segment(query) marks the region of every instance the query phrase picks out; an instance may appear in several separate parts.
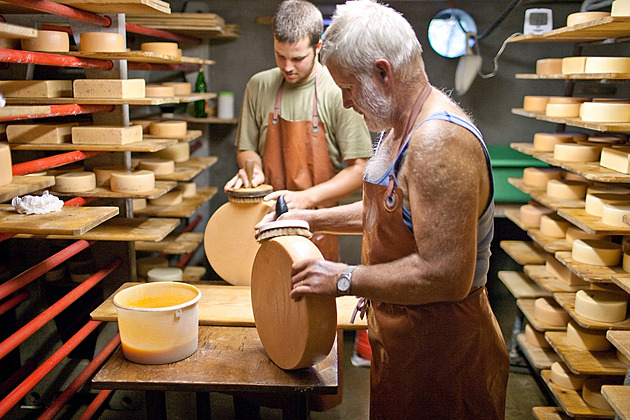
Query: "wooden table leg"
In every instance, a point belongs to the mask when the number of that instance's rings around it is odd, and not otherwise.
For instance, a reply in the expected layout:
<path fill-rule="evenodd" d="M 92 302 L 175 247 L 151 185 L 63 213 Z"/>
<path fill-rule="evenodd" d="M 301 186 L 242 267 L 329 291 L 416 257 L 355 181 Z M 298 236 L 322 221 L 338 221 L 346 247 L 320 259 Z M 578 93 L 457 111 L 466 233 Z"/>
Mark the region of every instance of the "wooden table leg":
<path fill-rule="evenodd" d="M 156 420 L 167 420 L 166 409 L 166 405 L 165 392 L 161 391 L 147 390 L 145 393 L 145 403 L 146 409 L 147 419 Z"/>
<path fill-rule="evenodd" d="M 196 392 L 196 402 L 197 420 L 211 420 L 212 416 L 211 415 L 211 407 L 210 392 Z"/>

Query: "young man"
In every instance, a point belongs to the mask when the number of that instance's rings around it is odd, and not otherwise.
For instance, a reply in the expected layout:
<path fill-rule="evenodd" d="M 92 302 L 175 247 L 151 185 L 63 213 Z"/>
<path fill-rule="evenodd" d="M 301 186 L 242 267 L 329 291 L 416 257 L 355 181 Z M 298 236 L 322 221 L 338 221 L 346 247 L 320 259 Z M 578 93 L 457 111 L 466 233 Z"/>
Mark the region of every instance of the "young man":
<path fill-rule="evenodd" d="M 510 358 L 488 301 L 485 287 L 493 228 L 493 182 L 489 158 L 480 133 L 465 113 L 441 91 L 431 86 L 425 73 L 421 46 L 410 24 L 393 9 L 369 0 L 355 0 L 339 6 L 326 33 L 320 57 L 343 92 L 344 105 L 362 114 L 371 130 L 383 130 L 383 135 L 374 156 L 368 163 L 363 185 L 363 201 L 344 206 L 318 210 L 292 210 L 280 219 L 294 218 L 309 221 L 312 231 L 363 234 L 362 265 L 355 267 L 335 262 L 308 260 L 294 264 L 291 295 L 295 300 L 306 295 L 356 295 L 366 299 L 370 342 L 372 347 L 370 418 L 485 419 L 503 419 Z"/>

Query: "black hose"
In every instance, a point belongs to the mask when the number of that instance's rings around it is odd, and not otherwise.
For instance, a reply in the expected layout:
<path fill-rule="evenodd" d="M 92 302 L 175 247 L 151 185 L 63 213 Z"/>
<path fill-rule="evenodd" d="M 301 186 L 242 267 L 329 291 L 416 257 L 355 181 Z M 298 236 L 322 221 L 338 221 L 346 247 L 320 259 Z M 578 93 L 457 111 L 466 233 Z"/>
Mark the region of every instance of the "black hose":
<path fill-rule="evenodd" d="M 507 16 L 518 4 L 522 0 L 512 0 L 512 1 L 496 20 L 482 33 L 476 37 L 476 40 L 480 40 L 491 33 Z"/>

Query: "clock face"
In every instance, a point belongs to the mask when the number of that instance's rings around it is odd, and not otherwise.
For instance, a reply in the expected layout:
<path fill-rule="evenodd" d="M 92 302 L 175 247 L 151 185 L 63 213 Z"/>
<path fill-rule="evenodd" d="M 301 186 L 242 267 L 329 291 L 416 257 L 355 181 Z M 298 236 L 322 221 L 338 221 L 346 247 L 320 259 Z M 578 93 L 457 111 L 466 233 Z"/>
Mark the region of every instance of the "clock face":
<path fill-rule="evenodd" d="M 440 55 L 445 57 L 452 58 L 459 57 L 465 54 L 466 50 L 466 44 L 468 39 L 467 32 L 477 33 L 477 28 L 475 23 L 471 16 L 459 9 L 445 9 L 437 14 L 431 21 L 428 28 L 428 35 L 429 43 L 434 51 Z M 474 40 L 470 40 L 470 45 L 471 47 Z"/>

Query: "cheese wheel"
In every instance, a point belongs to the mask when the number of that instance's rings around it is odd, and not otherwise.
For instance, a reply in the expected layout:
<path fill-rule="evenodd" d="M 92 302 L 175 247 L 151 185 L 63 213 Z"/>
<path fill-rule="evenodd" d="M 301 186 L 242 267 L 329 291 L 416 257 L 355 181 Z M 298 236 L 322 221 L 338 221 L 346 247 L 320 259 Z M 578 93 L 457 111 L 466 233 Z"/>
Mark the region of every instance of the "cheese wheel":
<path fill-rule="evenodd" d="M 33 38 L 20 39 L 22 50 L 41 52 L 69 52 L 69 38 L 68 33 L 60 31 L 38 30 L 37 36 Z"/>
<path fill-rule="evenodd" d="M 85 52 L 126 52 L 125 38 L 123 34 L 108 32 L 82 32 L 80 35 L 80 51 Z"/>
<path fill-rule="evenodd" d="M 148 271 L 154 268 L 163 268 L 168 267 L 168 261 L 165 257 L 152 256 L 147 257 L 136 258 L 136 265 L 137 275 L 146 279 Z"/>
<path fill-rule="evenodd" d="M 545 115 L 549 117 L 568 118 L 574 118 L 580 116 L 580 103 L 548 103 L 545 111 Z"/>
<path fill-rule="evenodd" d="M 53 191 L 64 193 L 71 193 L 91 191 L 96 188 L 96 180 L 94 172 L 84 171 L 76 171 L 74 172 L 70 172 L 55 176 L 55 183 L 53 187 Z"/>
<path fill-rule="evenodd" d="M 12 161 L 10 147 L 6 144 L 0 142 L 0 187 L 10 184 L 12 181 Z"/>
<path fill-rule="evenodd" d="M 187 82 L 162 82 L 161 84 L 165 86 L 173 86 L 175 95 L 179 95 L 183 96 L 186 95 L 190 95 L 192 92 L 192 87 L 191 83 Z"/>
<path fill-rule="evenodd" d="M 622 139 L 616 136 L 603 136 L 599 135 L 601 136 L 594 136 L 588 137 L 588 142 L 591 143 L 599 143 L 605 145 L 615 145 L 623 143 Z"/>
<path fill-rule="evenodd" d="M 6 126 L 6 135 L 9 143 L 36 144 L 56 144 L 69 143 L 71 140 L 71 132 L 76 123 L 67 123 L 65 124 L 14 124 Z"/>
<path fill-rule="evenodd" d="M 549 103 L 552 104 L 580 104 L 591 100 L 591 98 L 585 98 L 569 96 L 551 96 L 553 97 L 549 97 Z"/>
<path fill-rule="evenodd" d="M 528 323 L 525 327 L 524 332 L 526 341 L 531 345 L 540 348 L 551 348 L 550 344 L 549 344 L 545 338 L 544 333 L 536 330 Z"/>
<path fill-rule="evenodd" d="M 158 267 L 150 269 L 147 273 L 147 282 L 162 282 L 183 281 L 183 270 L 178 267 Z"/>
<path fill-rule="evenodd" d="M 608 184 L 599 184 L 595 184 L 590 186 L 587 190 L 587 194 L 609 194 L 626 195 L 630 194 L 630 188 L 615 185 L 615 184 L 610 185 Z"/>
<path fill-rule="evenodd" d="M 168 86 L 152 84 L 147 84 L 145 87 L 145 97 L 171 97 L 175 96 L 175 90 L 173 86 Z"/>
<path fill-rule="evenodd" d="M 152 122 L 149 126 L 149 133 L 154 136 L 168 138 L 182 138 L 186 135 L 187 129 L 187 123 L 184 121 L 160 121 L 158 122 Z"/>
<path fill-rule="evenodd" d="M 65 97 L 72 97 L 72 80 L 66 80 L 2 80 L 0 83 L 0 92 L 3 96 L 8 98 L 21 97 L 35 97 L 42 98 Z"/>
<path fill-rule="evenodd" d="M 150 154 L 160 159 L 172 160 L 178 163 L 188 161 L 190 157 L 190 147 L 189 143 L 185 142 L 180 142 L 174 145 Z"/>
<path fill-rule="evenodd" d="M 123 145 L 132 143 L 141 142 L 143 138 L 142 127 L 138 125 L 131 125 L 127 127 L 117 126 L 86 125 L 72 128 L 72 144 L 92 144 L 115 145 Z"/>
<path fill-rule="evenodd" d="M 627 174 L 630 174 L 630 147 L 603 147 L 600 158 L 600 166 L 619 172 Z"/>
<path fill-rule="evenodd" d="M 149 200 L 150 204 L 157 206 L 171 206 L 181 204 L 183 200 L 183 193 L 179 190 L 174 190 L 154 199 Z"/>
<path fill-rule="evenodd" d="M 585 68 L 585 73 L 630 73 L 630 57 L 587 57 Z"/>
<path fill-rule="evenodd" d="M 110 177 L 112 172 L 117 171 L 126 171 L 126 168 L 122 166 L 104 166 L 100 167 L 95 167 L 91 169 L 95 173 L 96 181 L 96 185 L 101 186 L 108 187 L 110 184 Z"/>
<path fill-rule="evenodd" d="M 536 74 L 540 75 L 551 74 L 562 74 L 562 58 L 549 58 L 545 59 L 540 59 L 536 61 Z"/>
<path fill-rule="evenodd" d="M 610 12 L 600 12 L 595 11 L 591 12 L 578 12 L 567 15 L 567 26 L 572 26 L 585 23 L 590 22 L 610 16 Z"/>
<path fill-rule="evenodd" d="M 178 182 L 177 188 L 182 192 L 184 198 L 187 198 L 195 196 L 196 194 L 197 187 L 195 182 Z"/>
<path fill-rule="evenodd" d="M 580 112 L 581 121 L 609 123 L 625 123 L 630 122 L 630 103 L 598 102 L 586 102 L 581 105 Z"/>
<path fill-rule="evenodd" d="M 546 188 L 547 182 L 551 179 L 561 179 L 563 171 L 559 168 L 555 167 L 528 167 L 523 169 L 523 181 L 524 185 L 532 187 L 542 188 Z"/>
<path fill-rule="evenodd" d="M 540 233 L 544 236 L 551 238 L 565 238 L 567 229 L 569 225 L 569 222 L 554 214 L 548 214 L 546 215 L 542 215 L 540 219 Z"/>
<path fill-rule="evenodd" d="M 597 409 L 614 413 L 613 409 L 601 392 L 601 385 L 610 384 L 610 381 L 604 378 L 594 377 L 585 380 L 582 389 L 582 398 L 587 404 Z"/>
<path fill-rule="evenodd" d="M 566 365 L 562 362 L 553 362 L 551 366 L 551 377 L 550 375 L 551 382 L 561 387 L 574 390 L 581 390 L 584 382 L 587 376 L 582 375 L 578 375 L 571 372 Z"/>
<path fill-rule="evenodd" d="M 599 266 L 616 266 L 620 264 L 621 260 L 621 246 L 613 242 L 609 241 L 585 239 L 578 239 L 573 242 L 572 249 L 572 258 L 577 261 L 587 264 Z"/>
<path fill-rule="evenodd" d="M 523 105 L 524 110 L 530 112 L 540 112 L 545 113 L 546 106 L 549 101 L 549 96 L 537 96 L 527 95 L 529 96 L 524 96 Z"/>
<path fill-rule="evenodd" d="M 573 286 L 583 286 L 589 284 L 583 280 L 569 269 L 569 268 L 556 259 L 553 254 L 549 254 L 546 259 L 545 267 L 547 272 L 566 284 Z"/>
<path fill-rule="evenodd" d="M 589 233 L 575 226 L 571 225 L 567 229 L 565 239 L 568 244 L 572 246 L 574 241 L 577 239 L 584 239 L 607 240 L 611 240 L 611 236 L 609 235 Z"/>
<path fill-rule="evenodd" d="M 74 98 L 91 98 L 114 99 L 120 99 L 145 98 L 145 79 L 75 79 L 73 83 Z"/>
<path fill-rule="evenodd" d="M 616 17 L 626 16 L 624 17 L 630 16 L 630 0 L 616 0 L 612 2 L 611 11 L 611 16 Z"/>
<path fill-rule="evenodd" d="M 161 175 L 170 174 L 174 172 L 175 168 L 174 161 L 169 159 L 147 158 L 149 159 L 141 159 L 137 167 L 142 170 L 148 170 L 152 171 L 155 175 Z"/>
<path fill-rule="evenodd" d="M 524 226 L 531 227 L 539 227 L 541 218 L 544 215 L 548 215 L 554 213 L 554 211 L 546 207 L 533 204 L 525 204 L 520 207 L 519 212 L 521 222 Z"/>
<path fill-rule="evenodd" d="M 155 180 L 154 173 L 149 170 L 139 170 L 135 171 L 119 171 L 111 172 L 110 177 L 110 189 L 115 192 L 126 193 L 146 192 L 155 189 Z"/>
<path fill-rule="evenodd" d="M 563 143 L 573 143 L 573 136 L 568 134 L 552 133 L 535 133 L 533 143 L 534 148 L 536 151 L 551 152 L 553 151 L 556 144 Z"/>
<path fill-rule="evenodd" d="M 172 56 L 177 58 L 178 52 L 178 44 L 173 42 L 145 42 L 141 44 L 141 51 L 146 52 L 159 54 Z"/>
<path fill-rule="evenodd" d="M 567 75 L 574 74 L 581 74 L 585 72 L 586 58 L 588 57 L 566 57 L 562 59 L 562 73 Z"/>
<path fill-rule="evenodd" d="M 604 330 L 595 330 L 583 328 L 571 321 L 567 324 L 566 337 L 566 342 L 574 347 L 590 351 L 607 351 L 613 346 L 606 338 Z"/>
<path fill-rule="evenodd" d="M 580 290 L 576 293 L 575 300 L 575 310 L 577 314 L 584 317 L 595 321 L 613 323 L 623 321 L 626 317 L 627 303 L 627 299 L 621 294 L 603 291 L 586 290 Z"/>
<path fill-rule="evenodd" d="M 554 151 L 553 155 L 554 159 L 564 162 L 588 162 L 599 161 L 601 151 L 601 147 L 574 143 L 563 143 L 554 145 Z"/>
<path fill-rule="evenodd" d="M 586 182 L 553 179 L 548 181 L 546 191 L 547 195 L 556 198 L 572 200 L 580 200 L 585 198 L 587 188 L 588 184 Z"/>
<path fill-rule="evenodd" d="M 541 322 L 553 326 L 564 326 L 569 320 L 569 314 L 554 301 L 543 297 L 535 299 L 534 317 Z"/>
<path fill-rule="evenodd" d="M 0 38 L 0 48 L 5 49 L 14 49 L 19 50 L 20 48 L 20 39 L 16 38 Z"/>
<path fill-rule="evenodd" d="M 134 211 L 136 211 L 144 209 L 147 207 L 147 200 L 142 198 L 137 198 L 139 199 L 132 199 L 132 207 Z"/>
<path fill-rule="evenodd" d="M 587 193 L 585 200 L 585 212 L 595 216 L 602 217 L 603 213 L 603 208 L 605 204 L 630 204 L 630 194 L 609 194 L 599 193 L 591 194 Z"/>
<path fill-rule="evenodd" d="M 143 133 L 149 134 L 149 126 L 156 121 L 152 120 L 133 120 L 129 123 L 132 125 L 138 125 L 142 127 Z"/>
<path fill-rule="evenodd" d="M 587 141 L 588 137 L 589 137 L 587 134 L 578 132 L 561 132 L 557 134 L 564 134 L 572 136 L 574 142 L 579 143 L 577 142 L 582 142 Z"/>
<path fill-rule="evenodd" d="M 623 220 L 623 216 L 630 214 L 630 203 L 620 204 L 622 203 L 609 203 L 603 205 L 602 212 L 602 222 L 608 225 L 625 228 L 630 227 Z"/>

